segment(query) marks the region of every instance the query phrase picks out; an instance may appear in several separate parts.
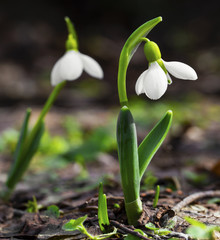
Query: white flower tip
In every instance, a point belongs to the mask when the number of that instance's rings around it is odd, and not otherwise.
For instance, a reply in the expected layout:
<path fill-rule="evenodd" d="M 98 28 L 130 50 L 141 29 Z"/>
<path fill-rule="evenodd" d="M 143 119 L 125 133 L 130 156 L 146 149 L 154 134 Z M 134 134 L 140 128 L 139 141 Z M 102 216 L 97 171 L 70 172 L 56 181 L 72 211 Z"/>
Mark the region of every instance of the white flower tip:
<path fill-rule="evenodd" d="M 98 62 L 92 58 L 86 55 L 81 53 L 80 55 L 83 63 L 84 69 L 88 74 L 95 78 L 102 79 L 104 76 L 103 70 L 102 69 Z"/>
<path fill-rule="evenodd" d="M 96 73 L 96 78 L 99 79 L 103 79 L 104 77 L 104 73 L 101 67 L 100 68 Z"/>
<path fill-rule="evenodd" d="M 161 98 L 164 94 L 163 92 L 162 96 L 160 93 L 160 95 L 156 95 L 156 94 L 152 96 L 153 95 L 146 94 L 147 97 L 152 100 L 157 100 Z"/>
<path fill-rule="evenodd" d="M 192 78 L 189 78 L 189 80 L 197 80 L 198 78 L 197 74 L 193 68 L 191 70 L 191 74 L 188 76 Z"/>

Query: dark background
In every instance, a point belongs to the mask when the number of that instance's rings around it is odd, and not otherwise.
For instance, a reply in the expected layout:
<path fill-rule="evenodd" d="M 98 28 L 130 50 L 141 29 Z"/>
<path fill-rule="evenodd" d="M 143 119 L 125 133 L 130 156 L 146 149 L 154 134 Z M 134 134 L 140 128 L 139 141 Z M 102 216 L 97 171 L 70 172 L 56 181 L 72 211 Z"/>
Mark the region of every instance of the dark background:
<path fill-rule="evenodd" d="M 23 0 L 19 1 L 1 0 L 0 7 L 0 106 L 5 107 L 25 102 L 42 105 L 52 89 L 49 80 L 51 68 L 57 59 L 63 55 L 67 32 L 64 20 L 64 16 L 69 16 L 74 23 L 78 34 L 80 51 L 91 56 L 97 60 L 103 68 L 105 76 L 101 86 L 104 90 L 100 92 L 97 102 L 101 100 L 106 104 L 118 104 L 117 91 L 116 87 L 118 62 L 121 49 L 126 40 L 135 29 L 148 20 L 161 15 L 164 20 L 147 36 L 159 45 L 164 59 L 168 61 L 173 60 L 185 62 L 190 65 L 197 71 L 199 78 L 197 82 L 189 81 L 185 84 L 180 80 L 174 79 L 174 83 L 170 86 L 164 98 L 175 97 L 190 91 L 196 91 L 211 97 L 218 97 L 220 90 L 219 78 L 220 70 L 220 49 L 219 45 L 220 37 L 219 1 L 164 0 L 106 1 L 101 0 L 91 1 L 72 1 L 68 0 L 58 1 L 35 1 Z M 138 76 L 148 67 L 141 47 L 134 56 L 128 71 L 128 94 L 134 94 L 134 86 Z M 67 88 L 77 88 L 78 84 L 77 80 L 75 84 L 69 84 Z M 74 98 L 74 91 L 67 96 Z M 84 74 L 82 79 L 88 78 L 88 75 Z M 66 104 L 67 98 L 62 104 Z"/>

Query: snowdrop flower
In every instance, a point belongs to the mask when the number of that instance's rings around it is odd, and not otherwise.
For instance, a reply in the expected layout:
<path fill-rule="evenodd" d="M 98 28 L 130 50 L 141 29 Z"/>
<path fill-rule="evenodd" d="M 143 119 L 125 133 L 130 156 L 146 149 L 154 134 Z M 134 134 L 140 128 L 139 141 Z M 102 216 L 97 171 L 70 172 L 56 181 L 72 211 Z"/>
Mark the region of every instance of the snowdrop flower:
<path fill-rule="evenodd" d="M 136 83 L 135 90 L 137 94 L 145 93 L 150 99 L 155 100 L 159 99 L 162 95 L 166 92 L 168 84 L 172 83 L 171 77 L 170 77 L 169 73 L 175 77 L 180 79 L 189 80 L 197 80 L 197 75 L 193 68 L 188 65 L 181 62 L 174 61 L 170 62 L 167 62 L 162 59 L 161 56 L 160 50 L 157 44 L 153 42 L 146 39 L 146 43 L 144 47 L 144 51 L 147 59 L 149 62 L 149 68 L 140 75 Z"/>
<path fill-rule="evenodd" d="M 65 80 L 69 80 L 70 81 L 75 80 L 80 77 L 83 71 L 83 70 L 93 77 L 100 79 L 103 78 L 103 73 L 102 69 L 98 63 L 92 58 L 86 55 L 81 53 L 74 47 L 75 43 L 73 38 L 71 34 L 70 34 L 67 41 L 66 45 L 67 51 L 55 64 L 52 69 L 51 76 L 51 84 L 54 86 Z"/>

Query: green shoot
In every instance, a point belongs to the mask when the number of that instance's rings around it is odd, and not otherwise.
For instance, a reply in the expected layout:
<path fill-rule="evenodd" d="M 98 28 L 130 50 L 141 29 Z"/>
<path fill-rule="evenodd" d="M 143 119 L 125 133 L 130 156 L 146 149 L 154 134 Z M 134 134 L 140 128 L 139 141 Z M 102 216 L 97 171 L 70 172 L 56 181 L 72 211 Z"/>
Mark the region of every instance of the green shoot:
<path fill-rule="evenodd" d="M 105 234 L 101 234 L 101 235 L 94 236 L 88 232 L 84 225 L 83 224 L 86 219 L 87 219 L 87 215 L 84 216 L 77 219 L 76 220 L 72 219 L 70 221 L 63 225 L 62 229 L 66 231 L 73 231 L 77 230 L 86 235 L 89 239 L 96 240 L 107 239 L 112 236 L 116 234 L 117 230 L 118 229 L 114 228 L 113 232 Z"/>
<path fill-rule="evenodd" d="M 164 228 L 160 228 L 154 227 L 156 226 L 152 223 L 150 222 L 148 223 L 144 226 L 148 229 L 153 231 L 154 233 L 155 234 L 160 236 L 164 236 L 168 235 L 171 231 L 168 229 Z"/>
<path fill-rule="evenodd" d="M 29 200 L 27 204 L 26 203 L 27 211 L 27 212 L 32 213 L 37 213 L 40 211 L 38 210 L 42 208 L 42 205 L 38 205 L 37 201 L 35 196 L 33 196 L 33 201 Z"/>
<path fill-rule="evenodd" d="M 157 185 L 155 196 L 153 203 L 153 206 L 155 209 L 158 203 L 159 196 L 160 192 L 160 187 L 161 186 Z"/>
<path fill-rule="evenodd" d="M 103 187 L 102 183 L 100 183 L 99 188 L 98 206 L 98 216 L 99 224 L 100 228 L 103 233 L 107 232 L 107 228 L 110 224 L 108 216 L 107 205 L 106 195 L 104 194 L 103 193 Z"/>

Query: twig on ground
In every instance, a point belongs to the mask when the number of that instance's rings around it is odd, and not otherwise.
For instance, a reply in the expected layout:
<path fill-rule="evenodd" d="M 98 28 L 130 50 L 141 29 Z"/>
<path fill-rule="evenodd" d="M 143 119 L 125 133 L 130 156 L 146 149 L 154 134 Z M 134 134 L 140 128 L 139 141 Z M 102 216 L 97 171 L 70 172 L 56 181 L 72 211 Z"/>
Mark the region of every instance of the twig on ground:
<path fill-rule="evenodd" d="M 149 240 L 150 240 L 150 239 L 133 230 L 129 228 L 128 228 L 122 224 L 116 221 L 112 220 L 109 222 L 114 226 L 122 230 L 126 233 L 132 234 L 133 235 L 142 239 Z"/>
<path fill-rule="evenodd" d="M 178 212 L 184 207 L 198 199 L 206 197 L 215 197 L 220 196 L 220 190 L 215 190 L 217 191 L 211 190 L 210 191 L 200 192 L 192 194 L 185 198 L 180 202 L 172 208 L 173 211 Z"/>

